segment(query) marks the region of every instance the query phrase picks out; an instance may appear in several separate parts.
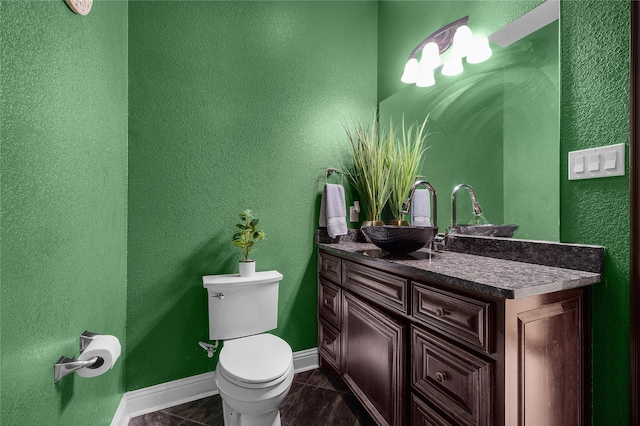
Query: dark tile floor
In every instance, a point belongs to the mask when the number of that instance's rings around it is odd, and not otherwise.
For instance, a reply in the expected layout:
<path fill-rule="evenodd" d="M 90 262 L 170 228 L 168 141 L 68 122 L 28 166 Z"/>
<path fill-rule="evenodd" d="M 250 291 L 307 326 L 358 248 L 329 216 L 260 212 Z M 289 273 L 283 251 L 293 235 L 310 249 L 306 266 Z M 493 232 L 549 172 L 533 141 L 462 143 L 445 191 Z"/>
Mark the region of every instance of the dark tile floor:
<path fill-rule="evenodd" d="M 280 409 L 282 426 L 375 426 L 375 423 L 365 411 L 352 393 L 333 375 L 320 369 L 316 369 L 296 374 L 290 391 Z M 198 425 L 223 426 L 222 405 L 219 395 L 209 397 L 133 418 L 129 421 L 129 426 L 194 426 Z"/>

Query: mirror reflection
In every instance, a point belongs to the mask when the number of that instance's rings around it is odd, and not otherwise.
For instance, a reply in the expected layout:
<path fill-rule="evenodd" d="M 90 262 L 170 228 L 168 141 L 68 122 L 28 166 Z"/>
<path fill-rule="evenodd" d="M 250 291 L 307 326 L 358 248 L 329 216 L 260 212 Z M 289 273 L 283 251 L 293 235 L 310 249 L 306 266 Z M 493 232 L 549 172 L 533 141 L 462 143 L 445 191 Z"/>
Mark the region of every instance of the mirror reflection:
<path fill-rule="evenodd" d="M 493 54 L 489 60 L 480 64 L 466 65 L 463 74 L 445 77 L 437 72 L 435 85 L 428 87 L 406 86 L 379 104 L 380 125 L 400 124 L 403 118 L 409 123 L 429 117 L 427 147 L 421 172 L 438 191 L 439 224 L 442 231 L 451 222 L 451 191 L 461 183 L 472 186 L 482 206 L 485 220 L 493 224 L 518 224 L 519 228 L 514 238 L 559 241 L 559 37 L 559 24 L 556 20 L 504 47 L 497 43 L 500 31 L 489 37 Z M 458 193 L 456 215 L 458 224 L 476 223 L 470 198 Z M 506 2 L 482 2 L 493 3 L 498 7 Z"/>

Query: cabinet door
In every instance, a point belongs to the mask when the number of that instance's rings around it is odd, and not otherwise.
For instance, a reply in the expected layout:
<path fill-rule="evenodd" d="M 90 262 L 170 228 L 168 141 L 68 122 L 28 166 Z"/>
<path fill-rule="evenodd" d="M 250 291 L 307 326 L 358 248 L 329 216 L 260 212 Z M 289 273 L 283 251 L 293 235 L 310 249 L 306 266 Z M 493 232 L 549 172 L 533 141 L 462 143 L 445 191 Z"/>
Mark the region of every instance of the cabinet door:
<path fill-rule="evenodd" d="M 342 368 L 344 380 L 366 408 L 379 425 L 403 425 L 405 384 L 405 355 L 406 347 L 405 326 L 347 292 L 344 292 L 343 302 L 342 335 Z"/>
<path fill-rule="evenodd" d="M 582 291 L 577 289 L 518 300 L 508 300 L 506 304 L 506 313 L 507 317 L 505 374 L 506 378 L 506 404 L 507 424 L 514 424 L 526 426 L 536 426 L 541 424 L 571 426 L 589 424 L 589 418 L 583 418 L 583 383 L 580 378 L 584 367 L 584 346 L 582 340 Z"/>

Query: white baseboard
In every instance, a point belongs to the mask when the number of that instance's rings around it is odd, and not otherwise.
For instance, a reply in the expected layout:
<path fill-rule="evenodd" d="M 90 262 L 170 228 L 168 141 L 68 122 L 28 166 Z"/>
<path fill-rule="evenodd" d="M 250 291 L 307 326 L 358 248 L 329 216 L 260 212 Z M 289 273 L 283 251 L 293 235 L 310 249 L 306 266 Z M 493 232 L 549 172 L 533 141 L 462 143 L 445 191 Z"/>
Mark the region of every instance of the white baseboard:
<path fill-rule="evenodd" d="M 300 351 L 293 353 L 293 361 L 294 365 L 295 373 L 299 373 L 310 370 L 318 368 L 319 367 L 318 348 L 312 348 L 306 350 Z"/>
<path fill-rule="evenodd" d="M 216 372 L 209 372 L 198 375 L 160 384 L 133 391 L 127 392 L 123 395 L 110 426 L 126 426 L 130 418 L 214 395 L 218 393 L 214 378 Z M 318 352 L 317 348 L 294 352 L 293 357 L 295 372 L 298 373 L 318 368 Z"/>

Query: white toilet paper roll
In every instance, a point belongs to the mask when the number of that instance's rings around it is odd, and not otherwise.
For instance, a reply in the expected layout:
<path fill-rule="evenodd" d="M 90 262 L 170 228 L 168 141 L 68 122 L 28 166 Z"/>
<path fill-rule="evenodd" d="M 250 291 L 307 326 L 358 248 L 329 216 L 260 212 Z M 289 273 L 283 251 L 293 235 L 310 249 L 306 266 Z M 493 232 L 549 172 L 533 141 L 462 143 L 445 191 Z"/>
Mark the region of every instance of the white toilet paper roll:
<path fill-rule="evenodd" d="M 121 346 L 117 337 L 110 335 L 97 335 L 79 356 L 77 360 L 87 360 L 93 357 L 99 357 L 98 361 L 93 366 L 80 369 L 76 373 L 82 377 L 95 377 L 101 375 L 113 367 L 121 353 Z"/>

